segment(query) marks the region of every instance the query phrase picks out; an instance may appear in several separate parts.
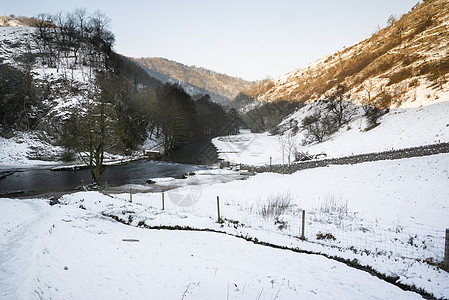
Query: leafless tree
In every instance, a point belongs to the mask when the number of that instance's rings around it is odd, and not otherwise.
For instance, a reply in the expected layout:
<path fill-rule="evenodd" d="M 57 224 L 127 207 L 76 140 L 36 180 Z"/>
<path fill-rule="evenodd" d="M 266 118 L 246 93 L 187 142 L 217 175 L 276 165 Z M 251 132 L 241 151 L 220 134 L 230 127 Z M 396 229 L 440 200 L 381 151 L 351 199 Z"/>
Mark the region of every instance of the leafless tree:
<path fill-rule="evenodd" d="M 373 99 L 373 95 L 377 89 L 372 79 L 368 79 L 370 80 L 364 82 L 361 87 L 361 88 L 366 94 L 366 96 L 363 96 L 357 99 L 356 101 L 362 108 L 365 113 L 369 110 L 374 106 Z"/>
<path fill-rule="evenodd" d="M 345 85 L 338 85 L 336 90 L 330 97 L 330 103 L 326 106 L 330 116 L 334 118 L 337 129 L 342 127 L 342 125 L 346 123 L 351 119 L 354 114 L 354 110 L 350 102 L 345 99 L 346 97 L 345 95 L 346 89 Z"/>
<path fill-rule="evenodd" d="M 328 115 L 323 115 L 319 113 L 315 113 L 315 114 L 308 116 L 303 119 L 301 124 L 301 128 L 304 132 L 304 137 L 303 143 L 307 144 L 315 142 L 322 142 L 325 136 L 331 133 L 335 130 L 335 124 L 333 118 Z"/>
<path fill-rule="evenodd" d="M 279 137 L 279 145 L 282 157 L 283 163 L 284 165 L 285 161 L 285 154 L 287 155 L 288 163 L 290 166 L 292 156 L 294 153 L 296 146 L 296 136 L 291 132 L 289 132 L 284 136 Z"/>

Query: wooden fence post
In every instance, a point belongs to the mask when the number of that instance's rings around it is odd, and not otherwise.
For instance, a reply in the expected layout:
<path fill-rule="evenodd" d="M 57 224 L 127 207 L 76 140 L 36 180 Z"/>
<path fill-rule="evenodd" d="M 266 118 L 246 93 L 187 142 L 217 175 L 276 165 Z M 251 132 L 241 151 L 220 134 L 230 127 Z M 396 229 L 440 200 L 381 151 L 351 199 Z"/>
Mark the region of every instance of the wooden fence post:
<path fill-rule="evenodd" d="M 220 214 L 220 209 L 219 196 L 217 196 L 217 207 L 218 217 L 218 221 L 217 221 L 218 223 L 222 222 Z"/>
<path fill-rule="evenodd" d="M 165 204 L 164 193 L 162 193 L 162 210 L 166 209 L 165 208 Z"/>
<path fill-rule="evenodd" d="M 445 242 L 445 251 L 444 262 L 444 266 L 447 268 L 449 268 L 449 229 L 446 229 Z"/>
<path fill-rule="evenodd" d="M 301 234 L 300 238 L 301 240 L 305 240 L 305 210 L 302 210 L 302 221 Z"/>
<path fill-rule="evenodd" d="M 129 202 L 132 203 L 132 188 L 130 188 L 130 197 Z"/>

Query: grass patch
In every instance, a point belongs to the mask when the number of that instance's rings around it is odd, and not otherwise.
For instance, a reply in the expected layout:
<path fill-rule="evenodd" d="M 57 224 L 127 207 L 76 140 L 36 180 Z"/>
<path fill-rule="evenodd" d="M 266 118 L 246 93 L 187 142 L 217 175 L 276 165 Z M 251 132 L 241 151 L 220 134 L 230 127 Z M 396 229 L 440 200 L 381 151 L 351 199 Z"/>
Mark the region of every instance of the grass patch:
<path fill-rule="evenodd" d="M 265 218 L 274 217 L 276 218 L 283 214 L 290 208 L 291 208 L 292 204 L 293 197 L 288 193 L 284 193 L 280 194 L 272 195 L 268 198 L 268 202 L 263 204 L 260 209 L 260 214 Z"/>

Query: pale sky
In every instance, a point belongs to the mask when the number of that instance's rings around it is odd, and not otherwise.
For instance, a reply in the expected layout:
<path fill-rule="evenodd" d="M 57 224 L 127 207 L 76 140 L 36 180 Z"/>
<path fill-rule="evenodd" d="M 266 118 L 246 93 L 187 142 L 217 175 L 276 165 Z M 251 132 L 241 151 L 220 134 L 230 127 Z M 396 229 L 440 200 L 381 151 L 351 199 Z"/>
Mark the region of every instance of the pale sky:
<path fill-rule="evenodd" d="M 73 0 L 69 1 L 53 0 L 0 0 L 0 15 L 34 16 L 40 13 L 55 13 L 59 11 L 71 11 L 77 8 L 86 8 L 91 13 L 99 9 L 111 19 L 112 30 L 116 37 L 115 51 L 123 55 L 137 57 L 163 57 L 189 65 L 194 65 L 250 80 L 259 80 L 268 77 L 275 78 L 288 72 L 307 65 L 324 56 L 351 45 L 368 37 L 374 32 L 377 25 L 385 26 L 388 17 L 393 14 L 398 16 L 408 12 L 419 0 L 317 0 L 313 1 L 297 0 L 228 0 L 224 1 L 202 0 L 127 0 Z"/>

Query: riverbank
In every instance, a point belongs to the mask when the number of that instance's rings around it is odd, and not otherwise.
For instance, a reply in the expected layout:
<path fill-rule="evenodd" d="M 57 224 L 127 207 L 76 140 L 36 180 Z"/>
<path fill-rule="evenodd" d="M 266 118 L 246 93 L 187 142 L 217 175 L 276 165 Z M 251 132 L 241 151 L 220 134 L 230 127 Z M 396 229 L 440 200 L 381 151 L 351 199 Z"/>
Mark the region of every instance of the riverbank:
<path fill-rule="evenodd" d="M 52 145 L 40 136 L 38 132 L 18 132 L 15 136 L 9 139 L 0 137 L 0 171 L 6 172 L 7 171 L 13 172 L 31 168 L 53 168 L 56 170 L 71 169 L 77 169 L 86 168 L 85 164 L 79 159 L 69 163 L 64 162 L 61 160 L 64 150 L 62 147 Z M 116 165 L 146 158 L 139 152 L 134 155 L 126 156 L 105 153 L 104 165 Z"/>

